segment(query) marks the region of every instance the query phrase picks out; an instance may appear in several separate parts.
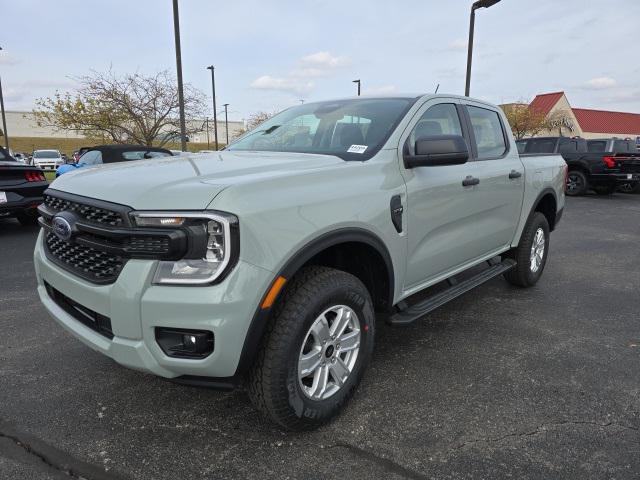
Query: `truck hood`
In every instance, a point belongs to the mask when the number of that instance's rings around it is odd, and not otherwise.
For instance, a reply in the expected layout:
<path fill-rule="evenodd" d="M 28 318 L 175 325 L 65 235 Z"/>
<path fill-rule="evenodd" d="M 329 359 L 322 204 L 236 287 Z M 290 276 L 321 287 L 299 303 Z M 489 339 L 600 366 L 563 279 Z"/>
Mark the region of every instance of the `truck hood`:
<path fill-rule="evenodd" d="M 230 152 L 223 151 L 215 153 L 151 159 L 80 168 L 59 177 L 51 185 L 52 189 L 126 205 L 139 210 L 204 209 L 222 191 L 229 186 L 241 183 L 258 181 L 269 178 L 294 175 L 308 171 L 332 167 L 345 162 L 339 158 L 327 155 L 274 152 Z"/>

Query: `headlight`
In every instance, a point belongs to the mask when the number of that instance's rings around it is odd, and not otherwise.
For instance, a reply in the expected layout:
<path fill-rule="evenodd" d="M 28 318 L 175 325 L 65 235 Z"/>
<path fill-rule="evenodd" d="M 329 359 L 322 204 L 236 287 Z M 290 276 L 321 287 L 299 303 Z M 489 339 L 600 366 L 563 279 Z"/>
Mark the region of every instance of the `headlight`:
<path fill-rule="evenodd" d="M 159 261 L 153 280 L 154 284 L 209 284 L 220 278 L 232 265 L 238 256 L 239 243 L 238 236 L 238 219 L 232 215 L 219 213 L 175 212 L 168 213 L 162 212 L 135 212 L 133 216 L 134 222 L 137 227 L 150 228 L 179 228 L 186 231 L 189 244 L 187 253 L 184 258 L 176 261 Z"/>

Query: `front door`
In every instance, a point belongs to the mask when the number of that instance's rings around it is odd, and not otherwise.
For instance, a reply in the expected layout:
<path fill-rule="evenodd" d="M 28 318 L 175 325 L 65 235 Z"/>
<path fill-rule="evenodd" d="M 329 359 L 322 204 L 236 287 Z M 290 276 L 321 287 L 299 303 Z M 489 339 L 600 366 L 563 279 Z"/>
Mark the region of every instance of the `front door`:
<path fill-rule="evenodd" d="M 408 254 L 404 291 L 416 289 L 431 280 L 435 279 L 481 255 L 483 251 L 476 238 L 476 217 L 484 208 L 477 201 L 476 186 L 462 186 L 466 177 L 478 177 L 480 173 L 479 162 L 470 161 L 461 165 L 431 166 L 406 169 L 400 157 L 400 167 L 407 186 L 407 220 Z M 416 139 L 422 136 L 445 134 L 464 135 L 470 150 L 470 137 L 461 106 L 456 99 L 437 98 L 425 102 L 401 138 L 400 154 L 406 146 L 412 154 Z"/>

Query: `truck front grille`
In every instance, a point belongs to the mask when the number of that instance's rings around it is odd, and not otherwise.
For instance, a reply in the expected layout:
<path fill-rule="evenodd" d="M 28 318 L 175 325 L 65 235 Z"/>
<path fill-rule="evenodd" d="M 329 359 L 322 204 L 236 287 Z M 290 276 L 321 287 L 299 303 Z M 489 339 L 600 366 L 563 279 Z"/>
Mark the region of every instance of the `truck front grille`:
<path fill-rule="evenodd" d="M 126 263 L 126 259 L 82 245 L 70 243 L 60 239 L 53 232 L 47 232 L 45 239 L 45 247 L 49 257 L 60 266 L 85 279 L 97 283 L 111 283 L 115 281 Z"/>
<path fill-rule="evenodd" d="M 49 195 L 44 195 L 44 202 L 46 206 L 55 211 L 63 211 L 68 210 L 74 212 L 84 219 L 90 222 L 100 224 L 114 226 L 120 226 L 124 224 L 124 219 L 121 213 L 111 210 L 77 202 Z"/>

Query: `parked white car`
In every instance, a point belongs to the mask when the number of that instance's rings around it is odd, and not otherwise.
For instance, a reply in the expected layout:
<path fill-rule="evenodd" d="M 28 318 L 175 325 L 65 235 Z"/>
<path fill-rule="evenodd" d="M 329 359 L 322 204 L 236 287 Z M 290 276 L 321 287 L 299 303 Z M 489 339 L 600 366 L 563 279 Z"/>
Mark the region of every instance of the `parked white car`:
<path fill-rule="evenodd" d="M 51 170 L 55 171 L 57 168 L 65 163 L 60 152 L 57 150 L 34 150 L 33 155 L 32 162 L 34 166 L 38 167 L 44 170 Z"/>

